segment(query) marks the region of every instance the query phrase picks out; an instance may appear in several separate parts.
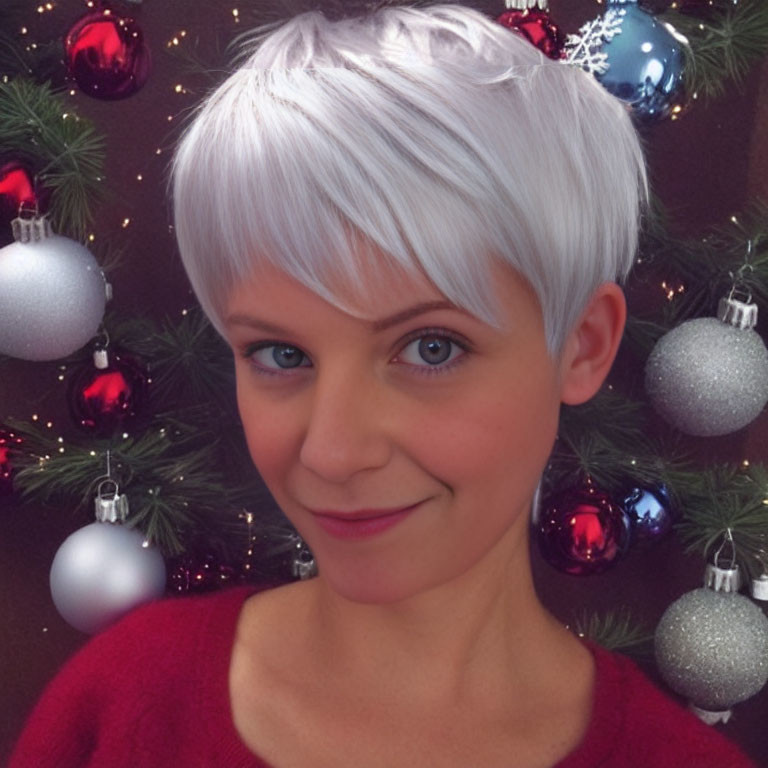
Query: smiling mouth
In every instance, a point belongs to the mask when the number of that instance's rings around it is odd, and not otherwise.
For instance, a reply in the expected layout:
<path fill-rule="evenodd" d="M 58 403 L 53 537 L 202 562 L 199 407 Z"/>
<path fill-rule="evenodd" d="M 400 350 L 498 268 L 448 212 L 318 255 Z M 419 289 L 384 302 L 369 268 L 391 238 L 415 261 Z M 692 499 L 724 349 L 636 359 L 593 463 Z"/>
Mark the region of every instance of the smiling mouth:
<path fill-rule="evenodd" d="M 407 507 L 369 510 L 358 510 L 349 512 L 329 511 L 313 511 L 312 515 L 319 526 L 327 533 L 336 538 L 347 540 L 352 540 L 372 537 L 396 525 L 410 515 L 422 502 Z"/>
<path fill-rule="evenodd" d="M 333 510 L 318 510 L 312 511 L 313 515 L 321 517 L 327 517 L 336 519 L 353 521 L 374 519 L 404 512 L 414 508 L 419 503 L 407 506 L 377 509 L 366 509 L 346 512 Z"/>

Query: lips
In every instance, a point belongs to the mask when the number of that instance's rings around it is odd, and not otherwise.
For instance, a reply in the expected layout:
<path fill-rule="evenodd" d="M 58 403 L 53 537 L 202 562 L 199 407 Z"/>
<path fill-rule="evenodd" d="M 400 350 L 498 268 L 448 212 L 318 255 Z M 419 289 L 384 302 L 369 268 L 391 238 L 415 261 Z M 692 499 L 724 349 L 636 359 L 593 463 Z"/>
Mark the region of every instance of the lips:
<path fill-rule="evenodd" d="M 328 533 L 336 538 L 350 540 L 368 538 L 376 535 L 396 525 L 407 517 L 419 506 L 420 502 L 408 507 L 400 508 L 358 510 L 347 512 L 332 511 L 326 510 L 313 511 L 313 516 L 318 525 Z"/>

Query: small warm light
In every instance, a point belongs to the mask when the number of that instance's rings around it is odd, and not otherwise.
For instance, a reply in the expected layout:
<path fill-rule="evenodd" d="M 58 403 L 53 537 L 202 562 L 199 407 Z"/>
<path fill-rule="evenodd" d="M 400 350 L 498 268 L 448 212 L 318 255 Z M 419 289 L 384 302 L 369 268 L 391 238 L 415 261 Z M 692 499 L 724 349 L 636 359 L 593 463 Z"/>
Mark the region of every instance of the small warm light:
<path fill-rule="evenodd" d="M 141 546 L 146 549 L 150 547 L 150 543 L 146 540 L 144 540 Z"/>
<path fill-rule="evenodd" d="M 60 451 L 58 452 L 63 454 L 65 452 L 65 448 L 63 447 L 61 447 L 57 450 Z"/>
<path fill-rule="evenodd" d="M 57 442 L 61 444 L 62 443 L 64 442 L 64 438 L 61 436 L 60 435 L 57 439 Z"/>
<path fill-rule="evenodd" d="M 123 433 L 122 436 L 123 439 L 128 439 L 129 437 L 129 433 Z"/>
<path fill-rule="evenodd" d="M 172 115 L 168 115 L 167 117 L 167 121 L 169 122 L 173 120 L 173 116 Z"/>
<path fill-rule="evenodd" d="M 37 421 L 39 418 L 38 414 L 33 414 L 31 418 L 32 418 L 33 421 Z"/>
<path fill-rule="evenodd" d="M 69 116 L 69 113 L 63 113 L 62 115 L 62 119 L 66 120 Z"/>
<path fill-rule="evenodd" d="M 64 381 L 65 379 L 65 375 L 63 374 L 59 374 L 58 376 L 58 380 L 60 381 Z"/>
<path fill-rule="evenodd" d="M 180 84 L 176 84 L 174 88 L 175 92 L 178 93 L 182 93 L 184 90 L 183 86 Z"/>
<path fill-rule="evenodd" d="M 71 96 L 75 96 L 76 95 L 76 91 L 75 89 L 71 89 L 69 92 L 70 97 Z"/>
<path fill-rule="evenodd" d="M 733 215 L 730 217 L 730 221 L 735 224 L 738 224 L 737 216 Z"/>
<path fill-rule="evenodd" d="M 678 104 L 679 105 L 675 105 L 672 110 L 673 113 L 680 113 L 682 110 L 682 106 Z"/>
<path fill-rule="evenodd" d="M 28 33 L 28 28 L 26 27 L 22 27 L 20 30 L 20 34 L 24 35 Z"/>
<path fill-rule="evenodd" d="M 96 451 L 92 450 L 89 453 L 90 456 L 95 457 L 97 455 Z"/>
<path fill-rule="evenodd" d="M 233 8 L 235 9 L 232 9 L 232 14 L 236 21 L 239 21 L 239 11 L 237 8 Z"/>
<path fill-rule="evenodd" d="M 122 222 L 122 228 L 126 228 L 129 226 L 131 219 L 126 217 Z"/>
<path fill-rule="evenodd" d="M 746 459 L 742 461 L 742 466 L 745 467 L 745 468 L 750 466 L 750 464 L 749 460 Z"/>
<path fill-rule="evenodd" d="M 53 423 L 49 421 L 46 423 L 46 427 L 49 428 L 49 429 L 53 427 Z"/>
<path fill-rule="evenodd" d="M 89 243 L 90 242 L 94 242 L 95 240 L 95 235 L 92 233 L 91 232 L 88 236 Z"/>
<path fill-rule="evenodd" d="M 138 181 L 142 181 L 143 180 L 143 176 L 140 172 L 136 177 Z"/>
<path fill-rule="evenodd" d="M 157 148 L 155 152 L 156 155 L 160 155 L 162 151 L 161 148 Z"/>
<path fill-rule="evenodd" d="M 181 311 L 182 316 L 186 316 L 188 314 L 188 310 L 186 308 Z"/>

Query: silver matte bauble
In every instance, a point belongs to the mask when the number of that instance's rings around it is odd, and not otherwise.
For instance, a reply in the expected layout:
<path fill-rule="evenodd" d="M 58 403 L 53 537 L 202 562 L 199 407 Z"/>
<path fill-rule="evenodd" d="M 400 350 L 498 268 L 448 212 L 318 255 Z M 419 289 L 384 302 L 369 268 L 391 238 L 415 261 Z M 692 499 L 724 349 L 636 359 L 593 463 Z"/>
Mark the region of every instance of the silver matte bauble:
<path fill-rule="evenodd" d="M 758 606 L 742 595 L 701 588 L 687 593 L 670 605 L 661 618 L 655 633 L 655 654 L 659 672 L 670 688 L 687 698 L 695 707 L 712 712 L 721 712 L 757 693 L 768 681 L 768 620 Z"/>
<path fill-rule="evenodd" d="M 744 427 L 758 416 L 768 401 L 768 350 L 758 333 L 748 328 L 742 329 L 731 326 L 714 317 L 690 320 L 671 330 L 658 341 L 647 361 L 645 373 L 645 384 L 648 396 L 656 410 L 675 427 L 687 434 L 697 436 L 712 436 L 728 434 Z"/>
<path fill-rule="evenodd" d="M 50 571 L 50 585 L 53 601 L 61 616 L 73 627 L 87 633 L 98 632 L 140 604 L 161 597 L 165 591 L 166 571 L 162 556 L 154 546 L 147 545 L 144 536 L 137 530 L 118 524 L 95 522 L 76 531 L 65 540 L 57 551 Z"/>
<path fill-rule="evenodd" d="M 106 298 L 105 281 L 97 262 L 85 247 L 71 239 L 50 233 L 49 227 L 42 235 L 25 242 L 18 239 L 0 250 L 0 353 L 21 359 L 38 361 L 60 359 L 81 348 L 96 334 L 104 313 Z"/>

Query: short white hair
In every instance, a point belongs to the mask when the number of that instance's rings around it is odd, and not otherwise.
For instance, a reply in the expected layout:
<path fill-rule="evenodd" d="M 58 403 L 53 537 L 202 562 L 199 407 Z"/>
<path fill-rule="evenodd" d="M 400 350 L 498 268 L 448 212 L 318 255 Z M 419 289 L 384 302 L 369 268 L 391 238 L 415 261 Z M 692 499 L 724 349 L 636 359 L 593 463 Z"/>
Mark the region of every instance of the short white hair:
<path fill-rule="evenodd" d="M 345 300 L 349 286 L 365 295 L 360 258 L 399 265 L 409 274 L 425 275 L 448 300 L 493 326 L 501 325 L 489 266 L 498 258 L 527 279 L 541 303 L 548 348 L 555 356 L 599 283 L 624 280 L 633 265 L 647 183 L 641 146 L 625 106 L 580 68 L 548 59 L 526 40 L 476 10 L 452 3 L 421 7 L 387 7 L 365 16 L 331 20 L 318 11 L 303 13 L 253 40 L 241 66 L 204 101 L 179 144 L 171 170 L 175 231 L 183 263 L 199 302 L 222 334 L 224 310 L 233 287 L 265 262 L 277 267 L 337 307 L 352 312 Z"/>

